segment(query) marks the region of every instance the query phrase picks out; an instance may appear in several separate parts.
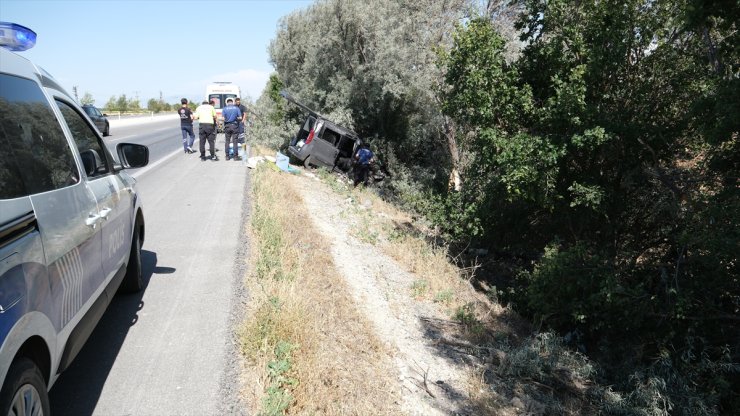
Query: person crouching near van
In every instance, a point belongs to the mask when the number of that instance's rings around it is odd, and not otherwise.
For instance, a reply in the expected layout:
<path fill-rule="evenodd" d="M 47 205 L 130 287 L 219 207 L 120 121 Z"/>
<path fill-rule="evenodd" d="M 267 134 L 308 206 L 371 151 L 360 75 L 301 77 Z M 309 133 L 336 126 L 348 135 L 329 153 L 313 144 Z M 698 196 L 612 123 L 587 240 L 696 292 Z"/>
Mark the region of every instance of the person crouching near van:
<path fill-rule="evenodd" d="M 231 142 L 233 150 L 233 159 L 238 160 L 242 159 L 238 155 L 238 147 L 239 125 L 242 119 L 242 114 L 239 108 L 235 106 L 232 98 L 228 98 L 226 102 L 226 107 L 222 110 L 222 115 L 224 119 L 225 147 L 226 160 L 228 161 L 231 157 L 229 151 L 230 150 L 229 146 Z"/>
<path fill-rule="evenodd" d="M 354 171 L 354 188 L 361 182 L 367 187 L 369 184 L 369 177 L 370 167 L 374 160 L 374 155 L 368 143 L 363 143 L 361 147 L 354 156 L 355 160 Z"/>
<path fill-rule="evenodd" d="M 216 161 L 217 157 L 215 154 L 215 142 L 216 134 L 215 130 L 216 112 L 213 106 L 207 101 L 203 101 L 201 105 L 197 107 L 194 115 L 195 119 L 199 119 L 199 134 L 200 144 L 199 142 L 200 157 L 201 161 L 206 161 L 205 150 L 206 139 L 209 144 L 210 155 L 212 160 Z"/>

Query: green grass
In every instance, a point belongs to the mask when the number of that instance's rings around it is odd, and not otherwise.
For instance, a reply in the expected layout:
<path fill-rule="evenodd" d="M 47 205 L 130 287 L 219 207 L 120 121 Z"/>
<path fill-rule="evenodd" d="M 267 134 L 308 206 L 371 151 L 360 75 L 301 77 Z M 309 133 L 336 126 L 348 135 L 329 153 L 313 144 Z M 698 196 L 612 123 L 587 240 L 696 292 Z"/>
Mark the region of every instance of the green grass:
<path fill-rule="evenodd" d="M 453 318 L 460 323 L 469 331 L 475 335 L 481 335 L 485 329 L 482 323 L 476 318 L 475 313 L 474 306 L 472 303 L 468 303 L 459 307 L 455 310 Z"/>
<path fill-rule="evenodd" d="M 251 224 L 256 246 L 256 255 L 254 273 L 262 289 L 267 295 L 264 302 L 258 306 L 252 319 L 242 334 L 243 352 L 254 361 L 266 363 L 267 386 L 262 397 L 260 415 L 273 416 L 283 415 L 295 400 L 290 389 L 299 382 L 289 375 L 293 369 L 292 352 L 298 347 L 289 341 L 292 311 L 281 298 L 281 289 L 289 286 L 296 276 L 295 264 L 286 260 L 290 255 L 288 239 L 284 225 L 285 218 L 276 214 L 275 207 L 279 205 L 279 196 L 271 190 L 272 183 L 260 179 L 265 178 L 267 168 L 260 166 L 257 170 L 253 184 L 255 201 Z"/>
<path fill-rule="evenodd" d="M 417 298 L 425 296 L 429 289 L 429 282 L 425 280 L 417 280 L 413 282 L 411 287 L 412 291 L 414 297 Z"/>
<path fill-rule="evenodd" d="M 349 184 L 344 181 L 340 180 L 336 175 L 327 169 L 323 167 L 316 169 L 316 174 L 321 181 L 326 184 L 336 193 L 342 195 L 346 195 L 350 192 L 350 188 Z"/>
<path fill-rule="evenodd" d="M 289 389 L 297 384 L 298 380 L 289 376 L 292 367 L 291 356 L 291 352 L 298 347 L 286 341 L 281 340 L 275 345 L 274 352 L 274 359 L 268 362 L 267 367 L 267 372 L 269 379 L 269 386 L 267 389 L 267 394 L 262 401 L 263 408 L 261 414 L 267 416 L 276 416 L 283 415 L 293 401 L 293 397 Z"/>
<path fill-rule="evenodd" d="M 452 290 L 447 289 L 439 292 L 435 295 L 434 301 L 438 303 L 442 303 L 446 305 L 451 303 L 454 299 L 454 294 Z"/>
<path fill-rule="evenodd" d="M 361 216 L 359 221 L 354 230 L 354 235 L 360 240 L 367 243 L 372 245 L 376 245 L 379 241 L 380 234 L 378 230 L 376 229 L 368 215 L 367 214 Z"/>

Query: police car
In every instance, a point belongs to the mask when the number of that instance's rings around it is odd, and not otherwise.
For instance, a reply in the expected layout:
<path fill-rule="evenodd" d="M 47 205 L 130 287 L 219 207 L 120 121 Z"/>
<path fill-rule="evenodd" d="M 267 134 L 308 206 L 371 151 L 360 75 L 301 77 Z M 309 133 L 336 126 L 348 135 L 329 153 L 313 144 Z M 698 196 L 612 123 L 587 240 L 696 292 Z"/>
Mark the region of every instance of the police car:
<path fill-rule="evenodd" d="M 115 158 L 108 150 L 92 121 L 68 93 L 45 71 L 13 51 L 22 51 L 35 45 L 36 33 L 22 26 L 0 21 L 0 382 L 0 415 L 33 415 L 50 413 L 47 393 L 60 373 L 67 368 L 82 347 L 117 291 L 138 291 L 142 289 L 141 252 L 145 227 L 141 201 L 135 189 L 135 180 L 124 169 L 145 166 L 150 158 L 147 146 L 127 143 L 117 144 Z"/>

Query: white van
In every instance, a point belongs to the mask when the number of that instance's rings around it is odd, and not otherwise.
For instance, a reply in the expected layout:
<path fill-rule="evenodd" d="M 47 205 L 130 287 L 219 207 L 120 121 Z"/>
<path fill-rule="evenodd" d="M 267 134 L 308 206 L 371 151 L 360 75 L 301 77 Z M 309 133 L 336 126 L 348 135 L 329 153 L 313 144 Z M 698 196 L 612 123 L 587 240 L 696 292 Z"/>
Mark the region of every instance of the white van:
<path fill-rule="evenodd" d="M 213 102 L 213 104 L 217 114 L 217 132 L 223 132 L 223 121 L 222 110 L 225 105 L 228 98 L 236 99 L 237 98 L 241 98 L 239 86 L 235 85 L 230 82 L 215 82 L 206 86 L 206 101 Z"/>

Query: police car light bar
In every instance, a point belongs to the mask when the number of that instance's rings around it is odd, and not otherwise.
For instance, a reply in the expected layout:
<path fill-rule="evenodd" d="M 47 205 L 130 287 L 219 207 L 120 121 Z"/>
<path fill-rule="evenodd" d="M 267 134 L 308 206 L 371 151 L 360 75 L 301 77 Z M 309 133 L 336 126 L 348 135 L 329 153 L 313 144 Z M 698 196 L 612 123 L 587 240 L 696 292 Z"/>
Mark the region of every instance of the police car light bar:
<path fill-rule="evenodd" d="M 36 33 L 32 30 L 26 27 L 17 24 L 6 22 L 0 22 L 0 46 L 1 46 L 12 51 L 24 51 L 33 47 L 36 42 Z"/>

